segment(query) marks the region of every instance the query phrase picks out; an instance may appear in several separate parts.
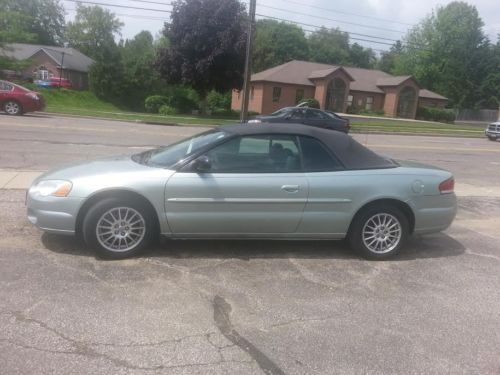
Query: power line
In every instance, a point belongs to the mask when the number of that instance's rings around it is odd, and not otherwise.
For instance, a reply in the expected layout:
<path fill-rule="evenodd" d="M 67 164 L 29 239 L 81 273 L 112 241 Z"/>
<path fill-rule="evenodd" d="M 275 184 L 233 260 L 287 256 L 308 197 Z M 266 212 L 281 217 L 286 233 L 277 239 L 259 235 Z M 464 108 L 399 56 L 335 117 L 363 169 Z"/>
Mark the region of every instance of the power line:
<path fill-rule="evenodd" d="M 123 5 L 104 3 L 90 1 L 76 0 L 63 0 L 65 1 L 74 3 L 78 3 L 94 5 L 112 7 L 131 9 L 138 10 L 142 10 L 159 12 L 168 13 L 172 13 L 172 11 L 168 10 L 157 9 L 147 8 L 136 7 Z"/>
<path fill-rule="evenodd" d="M 321 26 L 310 24 L 294 21 L 277 17 L 269 16 L 261 14 L 256 14 L 257 16 L 269 19 L 277 20 L 291 23 L 296 24 L 301 26 L 305 26 L 319 28 L 325 27 L 326 26 Z M 395 42 L 399 41 L 398 40 L 380 37 L 372 36 L 366 34 L 362 34 L 350 32 L 343 31 L 339 29 L 339 31 L 348 34 L 351 39 L 356 40 L 363 40 L 365 39 L 354 38 L 350 36 L 353 35 L 362 36 L 366 37 Z M 371 42 L 393 46 L 393 43 L 389 43 L 381 42 L 373 40 L 368 40 Z M 315 32 L 318 30 L 305 30 L 304 31 Z"/>
<path fill-rule="evenodd" d="M 304 6 L 312 8 L 337 14 L 343 14 L 363 18 L 386 22 L 408 26 L 414 26 L 414 24 L 407 23 L 388 19 L 371 16 L 337 10 L 337 9 L 328 8 L 312 5 L 299 2 L 291 0 L 280 0 L 290 4 L 292 4 Z"/>
<path fill-rule="evenodd" d="M 310 17 L 325 20 L 341 23 L 352 25 L 360 27 L 375 29 L 379 30 L 384 31 L 394 32 L 404 34 L 405 31 L 398 30 L 385 28 L 374 26 L 365 25 L 351 22 L 334 19 L 326 17 L 313 15 L 301 12 L 298 12 L 266 5 L 258 4 L 259 7 L 262 7 L 280 11 L 298 15 Z"/>

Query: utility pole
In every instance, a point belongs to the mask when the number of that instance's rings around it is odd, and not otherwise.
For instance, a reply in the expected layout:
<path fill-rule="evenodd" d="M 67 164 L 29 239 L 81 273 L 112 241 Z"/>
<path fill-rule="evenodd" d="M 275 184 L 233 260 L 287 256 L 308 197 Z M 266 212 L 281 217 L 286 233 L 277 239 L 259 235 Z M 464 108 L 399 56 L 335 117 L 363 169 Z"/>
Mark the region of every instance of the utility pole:
<path fill-rule="evenodd" d="M 62 72 L 64 65 L 64 55 L 65 51 L 63 50 L 62 54 L 63 54 L 61 61 L 61 72 L 59 74 L 59 88 L 61 88 L 62 76 Z"/>
<path fill-rule="evenodd" d="M 249 22 L 247 35 L 246 54 L 245 63 L 244 82 L 242 92 L 243 93 L 242 100 L 240 118 L 240 123 L 245 123 L 248 119 L 249 94 L 250 90 L 250 82 L 252 66 L 252 61 L 251 57 L 252 53 L 253 36 L 255 27 L 256 0 L 250 0 L 249 15 Z"/>

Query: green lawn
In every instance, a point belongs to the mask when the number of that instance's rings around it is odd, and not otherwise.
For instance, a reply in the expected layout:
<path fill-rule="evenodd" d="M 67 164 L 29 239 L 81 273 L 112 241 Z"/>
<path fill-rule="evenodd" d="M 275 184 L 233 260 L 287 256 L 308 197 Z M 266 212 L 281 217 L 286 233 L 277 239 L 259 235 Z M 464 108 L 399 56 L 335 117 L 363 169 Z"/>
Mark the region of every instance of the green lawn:
<path fill-rule="evenodd" d="M 36 88 L 45 97 L 47 104 L 46 111 L 64 114 L 95 117 L 110 119 L 136 121 L 165 124 L 192 125 L 221 125 L 237 123 L 238 119 L 228 119 L 188 115 L 165 116 L 153 114 L 125 111 L 108 102 L 104 102 L 88 91 L 79 91 Z M 352 119 L 352 133 L 365 133 L 369 132 L 384 133 L 442 135 L 476 137 L 484 136 L 483 129 L 469 125 L 460 125 L 431 122 L 405 121 L 378 119 L 374 120 Z"/>

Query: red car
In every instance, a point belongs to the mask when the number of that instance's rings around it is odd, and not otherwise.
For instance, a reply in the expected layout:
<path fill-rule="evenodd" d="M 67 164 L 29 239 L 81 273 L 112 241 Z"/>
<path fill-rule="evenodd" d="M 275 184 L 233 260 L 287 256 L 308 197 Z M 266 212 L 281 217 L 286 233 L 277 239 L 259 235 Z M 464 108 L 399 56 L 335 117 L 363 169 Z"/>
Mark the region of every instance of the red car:
<path fill-rule="evenodd" d="M 43 110 L 45 106 L 45 103 L 42 96 L 38 93 L 13 83 L 0 80 L 0 109 L 7 113 L 9 115 L 21 115 L 27 112 L 31 112 Z"/>
<path fill-rule="evenodd" d="M 72 88 L 72 84 L 70 80 L 69 79 L 54 77 L 53 77 L 49 79 L 50 87 L 63 88 L 69 89 Z"/>

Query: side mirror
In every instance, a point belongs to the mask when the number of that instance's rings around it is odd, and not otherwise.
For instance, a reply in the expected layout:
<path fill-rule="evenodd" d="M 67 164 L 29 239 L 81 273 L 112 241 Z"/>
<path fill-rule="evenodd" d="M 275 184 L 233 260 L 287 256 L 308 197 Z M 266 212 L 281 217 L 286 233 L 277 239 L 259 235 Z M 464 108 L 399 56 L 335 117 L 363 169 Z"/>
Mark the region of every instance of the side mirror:
<path fill-rule="evenodd" d="M 203 155 L 194 160 L 191 165 L 193 170 L 200 173 L 208 172 L 211 168 L 211 162 L 209 158 L 207 156 Z"/>

